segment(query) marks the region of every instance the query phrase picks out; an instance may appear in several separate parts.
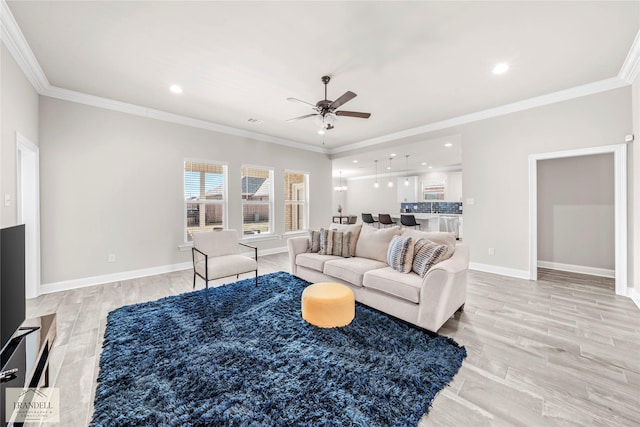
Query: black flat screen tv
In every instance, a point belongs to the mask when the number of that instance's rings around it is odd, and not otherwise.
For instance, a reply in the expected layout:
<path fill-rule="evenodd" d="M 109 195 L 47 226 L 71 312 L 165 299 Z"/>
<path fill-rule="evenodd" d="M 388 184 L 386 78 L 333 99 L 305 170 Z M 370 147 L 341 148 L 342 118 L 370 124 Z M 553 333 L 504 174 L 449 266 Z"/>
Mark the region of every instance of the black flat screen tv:
<path fill-rule="evenodd" d="M 26 303 L 25 292 L 25 225 L 19 225 L 0 229 L 0 346 L 4 347 L 25 319 L 25 307 Z"/>

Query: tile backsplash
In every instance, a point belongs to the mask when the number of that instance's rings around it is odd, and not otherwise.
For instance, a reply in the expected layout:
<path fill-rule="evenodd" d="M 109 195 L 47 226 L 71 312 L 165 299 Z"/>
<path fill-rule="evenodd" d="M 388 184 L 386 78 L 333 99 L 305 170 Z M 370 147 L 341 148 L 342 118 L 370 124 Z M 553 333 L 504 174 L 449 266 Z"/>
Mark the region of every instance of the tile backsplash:
<path fill-rule="evenodd" d="M 401 203 L 400 210 L 401 212 L 422 213 L 434 213 L 457 214 L 462 214 L 463 212 L 462 208 L 463 202 L 419 202 L 417 203 Z"/>

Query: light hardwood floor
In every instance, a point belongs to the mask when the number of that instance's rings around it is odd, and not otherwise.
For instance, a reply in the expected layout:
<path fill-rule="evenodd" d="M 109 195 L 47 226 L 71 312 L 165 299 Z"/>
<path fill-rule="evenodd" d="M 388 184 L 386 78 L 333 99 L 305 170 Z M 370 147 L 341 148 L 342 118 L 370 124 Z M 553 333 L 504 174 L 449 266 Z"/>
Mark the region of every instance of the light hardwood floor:
<path fill-rule="evenodd" d="M 534 426 L 640 426 L 640 309 L 629 299 L 614 295 L 612 280 L 541 270 L 539 281 L 530 281 L 471 271 L 469 277 L 468 298 L 464 311 L 448 321 L 439 333 L 453 338 L 467 349 L 468 356 L 451 384 L 437 396 L 429 413 L 422 420 L 419 426 L 489 426 L 511 425 Z M 58 316 L 58 335 L 51 354 L 51 384 L 59 388 L 63 405 L 60 426 L 85 426 L 91 420 L 101 346 L 108 312 L 118 307 L 190 291 L 193 287 L 191 270 L 44 295 L 27 302 L 27 315 L 34 316 L 56 312 Z M 289 270 L 288 254 L 276 254 L 259 258 L 260 274 Z M 204 286 L 199 280 L 198 289 Z"/>

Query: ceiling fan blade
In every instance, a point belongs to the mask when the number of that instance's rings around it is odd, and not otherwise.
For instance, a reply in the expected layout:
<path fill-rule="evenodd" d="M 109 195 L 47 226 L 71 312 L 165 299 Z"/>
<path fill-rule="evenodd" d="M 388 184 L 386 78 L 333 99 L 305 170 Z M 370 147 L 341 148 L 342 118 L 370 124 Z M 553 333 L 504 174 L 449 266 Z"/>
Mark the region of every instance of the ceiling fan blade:
<path fill-rule="evenodd" d="M 337 111 L 334 113 L 338 116 L 345 116 L 361 118 L 368 119 L 371 115 L 371 113 L 358 112 L 348 111 Z"/>
<path fill-rule="evenodd" d="M 314 114 L 309 114 L 293 118 L 285 120 L 287 121 L 287 122 L 299 120 L 311 117 L 317 116 L 320 114 L 316 113 L 312 113 Z"/>
<path fill-rule="evenodd" d="M 329 109 L 334 110 L 338 108 L 358 95 L 350 91 L 346 91 L 342 96 L 335 100 L 329 105 Z"/>
<path fill-rule="evenodd" d="M 290 97 L 285 99 L 289 100 L 288 101 L 300 103 L 308 105 L 314 108 L 317 106 L 314 104 L 308 103 L 308 102 L 297 99 L 297 98 Z"/>

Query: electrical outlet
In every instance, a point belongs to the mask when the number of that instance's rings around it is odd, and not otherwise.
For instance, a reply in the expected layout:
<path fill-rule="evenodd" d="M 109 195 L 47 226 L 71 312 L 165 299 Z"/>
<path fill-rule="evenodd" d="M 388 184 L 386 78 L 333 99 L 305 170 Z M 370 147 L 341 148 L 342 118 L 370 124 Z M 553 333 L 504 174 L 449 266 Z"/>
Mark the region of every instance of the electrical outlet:
<path fill-rule="evenodd" d="M 113 263 L 116 262 L 116 255 L 114 254 L 109 254 L 108 257 L 108 261 L 109 263 Z"/>
<path fill-rule="evenodd" d="M 495 255 L 495 248 L 488 248 L 488 254 L 491 255 Z"/>

